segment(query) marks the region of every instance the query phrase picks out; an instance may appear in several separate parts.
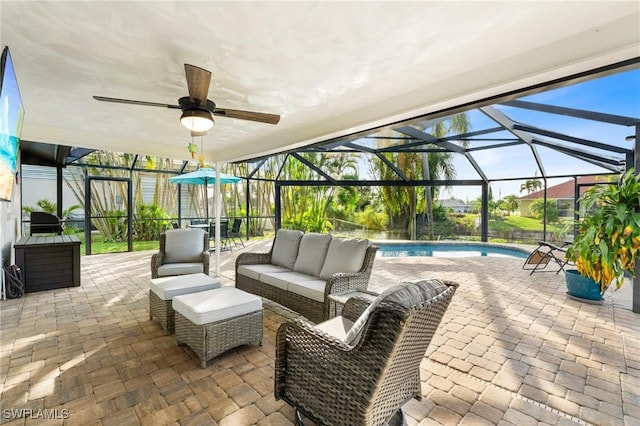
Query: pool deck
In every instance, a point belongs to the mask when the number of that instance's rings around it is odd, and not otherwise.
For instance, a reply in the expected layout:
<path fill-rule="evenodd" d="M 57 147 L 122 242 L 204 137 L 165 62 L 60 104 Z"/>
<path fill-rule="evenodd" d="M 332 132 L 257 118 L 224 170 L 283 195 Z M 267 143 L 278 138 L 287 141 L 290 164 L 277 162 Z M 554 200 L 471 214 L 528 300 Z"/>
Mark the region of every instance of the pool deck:
<path fill-rule="evenodd" d="M 165 336 L 157 322 L 148 320 L 148 290 L 151 251 L 81 257 L 82 286 L 34 293 L 22 298 L 0 302 L 0 423 L 10 425 L 269 425 L 291 425 L 294 411 L 288 405 L 273 398 L 273 364 L 277 326 L 296 314 L 270 301 L 265 301 L 264 346 L 246 345 L 222 354 L 202 370 L 189 349 L 175 344 L 174 336 Z M 422 401 L 413 400 L 404 405 L 409 425 L 539 425 L 640 425 L 640 314 L 631 313 L 631 285 L 607 293 L 602 305 L 584 304 L 567 298 L 563 274 L 544 272 L 531 275 L 522 269 L 522 259 L 501 257 L 449 258 L 376 258 L 370 286 L 375 292 L 400 282 L 433 277 L 456 281 L 460 286 L 421 365 Z M 252 241 L 245 248 L 221 253 L 222 285 L 233 286 L 235 256 L 243 251 L 268 251 L 270 241 Z M 53 410 L 67 419 L 13 418 L 10 409 Z"/>

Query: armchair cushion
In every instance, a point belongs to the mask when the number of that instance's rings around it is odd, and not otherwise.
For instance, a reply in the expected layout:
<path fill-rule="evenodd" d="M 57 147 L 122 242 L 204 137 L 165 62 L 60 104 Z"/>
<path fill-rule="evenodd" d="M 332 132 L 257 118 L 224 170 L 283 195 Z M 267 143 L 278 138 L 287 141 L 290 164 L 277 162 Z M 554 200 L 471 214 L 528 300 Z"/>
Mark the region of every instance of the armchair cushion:
<path fill-rule="evenodd" d="M 408 309 L 414 306 L 420 305 L 436 297 L 447 290 L 448 286 L 443 281 L 436 279 L 431 279 L 429 280 L 422 280 L 405 286 L 390 294 L 385 298 L 385 302 L 390 302 L 398 304 L 404 308 Z"/>
<path fill-rule="evenodd" d="M 362 332 L 370 314 L 383 302 L 392 302 L 408 309 L 414 306 L 419 305 L 437 296 L 448 288 L 442 281 L 435 279 L 430 280 L 424 280 L 414 283 L 396 285 L 385 290 L 374 300 L 353 324 L 344 337 L 343 342 L 350 344 L 354 344 L 358 339 Z"/>
<path fill-rule="evenodd" d="M 320 279 L 329 279 L 334 273 L 343 272 L 347 273 L 358 272 L 362 267 L 369 241 L 360 239 L 353 239 L 333 238 L 329 245 L 327 255 L 319 275 Z"/>
<path fill-rule="evenodd" d="M 353 325 L 348 331 L 342 339 L 345 343 L 352 344 L 358 339 L 362 332 L 371 312 L 379 306 L 386 297 L 396 291 L 401 290 L 404 286 L 401 284 L 389 288 L 383 291 L 363 312 L 353 324 Z"/>
<path fill-rule="evenodd" d="M 199 229 L 177 229 L 165 231 L 166 239 L 164 263 L 181 263 L 202 262 L 202 254 L 205 250 L 203 243 L 203 230 Z"/>
<path fill-rule="evenodd" d="M 328 234 L 310 233 L 306 233 L 301 240 L 298 254 L 293 271 L 318 277 L 323 266 L 332 237 Z"/>
<path fill-rule="evenodd" d="M 283 229 L 277 231 L 272 253 L 271 263 L 275 265 L 282 266 L 292 271 L 298 255 L 299 246 L 303 235 L 302 231 Z"/>
<path fill-rule="evenodd" d="M 157 273 L 159 277 L 171 276 L 184 275 L 198 273 L 204 273 L 204 266 L 202 261 L 198 262 L 176 263 L 163 264 L 159 266 Z"/>
<path fill-rule="evenodd" d="M 340 340 L 345 341 L 345 338 L 348 332 L 353 326 L 354 323 L 350 320 L 342 316 L 337 316 L 319 324 L 315 325 L 315 328 L 324 332 Z"/>

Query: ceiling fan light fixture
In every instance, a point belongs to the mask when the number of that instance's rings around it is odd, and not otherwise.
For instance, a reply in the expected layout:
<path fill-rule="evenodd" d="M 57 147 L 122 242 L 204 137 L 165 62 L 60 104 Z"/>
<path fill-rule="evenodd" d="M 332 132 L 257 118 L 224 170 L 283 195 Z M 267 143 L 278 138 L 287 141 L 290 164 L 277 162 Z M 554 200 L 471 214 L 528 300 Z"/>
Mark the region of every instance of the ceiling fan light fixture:
<path fill-rule="evenodd" d="M 214 122 L 211 113 L 202 109 L 195 108 L 191 108 L 183 111 L 183 113 L 180 119 L 183 126 L 192 131 L 197 132 L 203 132 L 209 130 L 213 126 Z"/>

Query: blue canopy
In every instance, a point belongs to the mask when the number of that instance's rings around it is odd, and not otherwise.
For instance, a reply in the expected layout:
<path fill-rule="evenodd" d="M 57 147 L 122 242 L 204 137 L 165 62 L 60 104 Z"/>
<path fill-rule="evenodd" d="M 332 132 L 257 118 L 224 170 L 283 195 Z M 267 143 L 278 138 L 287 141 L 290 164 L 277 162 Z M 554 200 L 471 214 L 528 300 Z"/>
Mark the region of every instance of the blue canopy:
<path fill-rule="evenodd" d="M 171 177 L 168 180 L 173 183 L 180 184 L 208 185 L 210 183 L 214 183 L 218 178 L 221 184 L 236 183 L 241 181 L 242 179 L 238 177 L 229 175 L 222 173 L 216 173 L 215 169 L 207 168 L 200 168 L 200 170 Z"/>
<path fill-rule="evenodd" d="M 208 168 L 201 168 L 196 171 L 178 175 L 169 178 L 168 180 L 173 183 L 182 184 L 203 185 L 207 186 L 211 183 L 215 183 L 218 178 L 221 184 L 236 183 L 241 181 L 242 179 L 238 177 L 221 173 L 217 173 L 214 169 Z M 205 197 L 206 217 L 208 223 L 209 217 L 208 198 L 205 191 Z"/>

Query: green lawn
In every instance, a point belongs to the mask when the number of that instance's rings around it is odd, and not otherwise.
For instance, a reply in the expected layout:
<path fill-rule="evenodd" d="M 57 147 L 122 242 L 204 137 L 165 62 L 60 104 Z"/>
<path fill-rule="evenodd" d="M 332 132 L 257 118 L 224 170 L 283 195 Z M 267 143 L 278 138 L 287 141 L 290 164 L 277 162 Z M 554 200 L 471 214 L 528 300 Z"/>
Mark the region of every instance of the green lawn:
<path fill-rule="evenodd" d="M 92 235 L 92 242 L 91 253 L 96 254 L 125 252 L 128 250 L 128 246 L 127 242 L 105 242 L 101 235 Z M 157 241 L 133 241 L 133 251 L 156 250 L 159 248 L 159 242 Z M 83 246 L 80 253 L 85 254 L 85 237 L 84 233 L 75 234 L 81 241 Z"/>
<path fill-rule="evenodd" d="M 543 231 L 543 223 L 538 219 L 528 217 L 516 216 L 507 216 L 498 220 L 493 219 L 489 221 L 489 228 L 501 231 L 517 230 L 528 231 Z M 563 226 L 558 226 L 558 224 L 547 224 L 547 232 L 557 232 L 561 230 Z"/>

